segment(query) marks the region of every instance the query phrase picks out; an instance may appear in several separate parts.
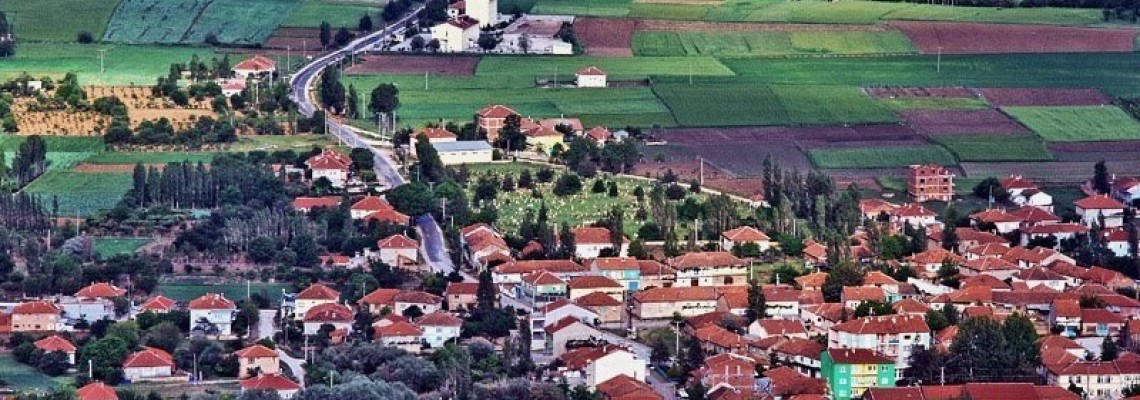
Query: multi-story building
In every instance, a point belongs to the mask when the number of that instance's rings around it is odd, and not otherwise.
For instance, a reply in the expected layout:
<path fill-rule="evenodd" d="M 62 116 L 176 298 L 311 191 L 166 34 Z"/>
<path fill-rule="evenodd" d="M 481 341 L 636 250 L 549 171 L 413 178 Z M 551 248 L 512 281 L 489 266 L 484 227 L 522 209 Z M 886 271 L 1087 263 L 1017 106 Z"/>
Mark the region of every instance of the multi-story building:
<path fill-rule="evenodd" d="M 895 361 L 868 349 L 832 349 L 821 352 L 821 366 L 823 378 L 827 381 L 835 400 L 846 400 L 862 396 L 864 391 L 872 387 L 894 387 L 896 380 Z"/>
<path fill-rule="evenodd" d="M 488 142 L 494 143 L 498 137 L 499 132 L 502 128 L 505 122 L 506 118 L 512 115 L 519 115 L 516 111 L 504 105 L 492 105 L 479 110 L 475 115 L 475 125 L 486 132 Z"/>
<path fill-rule="evenodd" d="M 621 257 L 626 257 L 628 254 L 629 240 L 623 236 L 622 241 L 621 249 L 614 249 L 613 241 L 610 237 L 611 233 L 609 229 L 600 227 L 580 227 L 573 230 L 575 242 L 575 252 L 577 257 L 584 259 L 596 258 L 600 256 L 603 249 L 612 249 L 615 255 Z"/>
<path fill-rule="evenodd" d="M 591 270 L 600 275 L 616 281 L 630 291 L 637 291 L 640 287 L 640 269 L 638 260 L 633 258 L 625 257 L 605 257 L 594 259 L 589 266 Z"/>
<path fill-rule="evenodd" d="M 239 364 L 239 373 L 238 378 L 243 379 L 255 376 L 261 374 L 275 374 L 280 372 L 280 366 L 279 357 L 276 351 L 260 344 L 256 344 L 237 351 L 233 354 L 238 358 Z"/>
<path fill-rule="evenodd" d="M 685 317 L 690 317 L 716 311 L 721 291 L 734 289 L 722 287 L 694 287 L 684 286 L 680 287 L 655 288 L 639 291 L 633 295 L 632 308 L 633 315 L 642 319 L 650 319 L 671 318 L 675 313 Z M 740 290 L 747 289 L 743 286 L 739 286 Z"/>
<path fill-rule="evenodd" d="M 931 331 L 923 316 L 911 315 L 894 315 L 857 318 L 834 326 L 828 333 L 829 349 L 867 349 L 895 360 L 897 376 L 901 378 L 901 372 L 908 367 L 911 354 L 917 350 L 930 348 L 932 340 Z"/>
<path fill-rule="evenodd" d="M 208 293 L 188 303 L 188 307 L 190 311 L 190 329 L 192 333 L 196 332 L 207 336 L 228 337 L 232 335 L 231 326 L 237 310 L 235 303 L 219 293 Z"/>
<path fill-rule="evenodd" d="M 676 286 L 721 286 L 746 285 L 748 274 L 748 262 L 738 258 L 727 252 L 720 252 L 700 252 L 688 253 L 668 260 L 668 265 L 677 271 Z"/>
<path fill-rule="evenodd" d="M 911 165 L 908 170 L 907 181 L 908 193 L 915 198 L 915 202 L 938 201 L 948 202 L 952 199 L 954 192 L 954 173 L 940 165 L 928 164 L 926 165 Z"/>
<path fill-rule="evenodd" d="M 338 302 L 340 294 L 339 292 L 320 283 L 317 283 L 310 286 L 296 295 L 293 311 L 294 319 L 299 320 L 303 319 L 308 311 L 312 308 L 322 304 L 334 304 Z"/>

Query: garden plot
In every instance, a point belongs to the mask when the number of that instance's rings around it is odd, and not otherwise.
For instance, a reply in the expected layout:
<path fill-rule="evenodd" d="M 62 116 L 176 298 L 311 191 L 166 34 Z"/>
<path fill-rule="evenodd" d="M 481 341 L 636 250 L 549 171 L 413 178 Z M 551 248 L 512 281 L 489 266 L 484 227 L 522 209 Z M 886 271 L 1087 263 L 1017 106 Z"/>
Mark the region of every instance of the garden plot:
<path fill-rule="evenodd" d="M 1103 141 L 1126 140 L 1140 140 L 1140 123 L 1123 110 L 1112 106 L 1086 106 L 1082 107 L 1007 107 L 1002 110 L 1048 141 L 1055 142 Z"/>
<path fill-rule="evenodd" d="M 1111 104 L 1112 99 L 1096 89 L 1033 88 L 985 88 L 978 90 L 990 104 L 999 107 L 1022 106 L 1094 106 Z"/>
<path fill-rule="evenodd" d="M 1028 133 L 1028 130 L 1016 121 L 996 110 L 990 109 L 980 110 L 908 110 L 900 113 L 905 123 L 919 133 L 926 135 L 964 135 L 991 134 L 1007 134 Z"/>

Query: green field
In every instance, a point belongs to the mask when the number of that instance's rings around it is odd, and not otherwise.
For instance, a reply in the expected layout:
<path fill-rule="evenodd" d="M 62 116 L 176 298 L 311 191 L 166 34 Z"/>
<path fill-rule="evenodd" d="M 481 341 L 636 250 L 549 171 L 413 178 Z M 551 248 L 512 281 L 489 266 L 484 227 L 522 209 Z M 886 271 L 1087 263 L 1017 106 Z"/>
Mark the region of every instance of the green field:
<path fill-rule="evenodd" d="M 953 135 L 946 135 L 942 136 L 932 136 L 933 140 L 947 148 L 962 162 L 1029 161 L 1050 161 L 1054 159 L 1053 155 L 1046 145 L 1040 138 L 1030 135 L 968 136 Z"/>
<path fill-rule="evenodd" d="M 226 150 L 236 152 L 245 152 L 257 150 L 270 152 L 282 150 L 306 151 L 315 147 L 323 147 L 332 146 L 337 144 L 336 140 L 331 136 L 319 135 L 282 135 L 278 136 L 268 135 L 258 135 L 256 136 L 239 136 L 238 141 L 230 145 Z"/>
<path fill-rule="evenodd" d="M 552 79 L 557 73 L 560 80 L 571 80 L 577 70 L 593 65 L 605 71 L 611 80 L 645 79 L 651 76 L 671 76 L 686 77 L 690 75 L 703 76 L 733 76 L 733 71 L 713 57 L 639 57 L 627 58 L 584 56 L 576 57 L 537 56 L 524 58 L 516 57 L 482 57 L 476 69 L 476 78 L 509 80 L 517 84 L 532 85 L 535 78 Z"/>
<path fill-rule="evenodd" d="M 10 353 L 0 353 L 0 379 L 8 384 L 6 385 L 18 390 L 21 389 L 36 390 L 51 389 L 74 383 L 72 379 L 65 376 L 57 377 L 52 377 L 38 371 L 34 368 L 16 361 Z"/>
<path fill-rule="evenodd" d="M 93 156 L 85 160 L 86 163 L 95 164 L 134 164 L 138 163 L 149 164 L 160 164 L 175 163 L 184 161 L 209 163 L 219 153 L 211 152 L 104 152 Z"/>
<path fill-rule="evenodd" d="M 931 163 L 942 165 L 953 165 L 957 164 L 953 155 L 941 147 L 931 145 L 929 146 L 899 147 L 875 147 L 831 149 L 814 149 L 808 151 L 809 158 L 816 167 L 829 169 L 852 168 L 881 168 L 904 167 L 909 165 Z"/>
<path fill-rule="evenodd" d="M 8 0 L 0 2 L 0 11 L 5 12 L 16 36 L 21 42 L 34 41 L 61 41 L 74 42 L 80 30 L 91 32 L 95 38 L 102 37 L 106 25 L 120 0 L 81 1 L 67 0 Z"/>
<path fill-rule="evenodd" d="M 896 98 L 892 99 L 879 99 L 880 102 L 895 110 L 932 109 L 981 109 L 988 108 L 988 104 L 985 100 L 978 98 Z"/>
<path fill-rule="evenodd" d="M 354 30 L 358 27 L 359 20 L 364 15 L 371 15 L 375 23 L 379 22 L 380 5 L 376 2 L 364 2 L 325 0 L 303 0 L 300 6 L 283 21 L 282 25 L 289 27 L 319 27 L 321 23 L 326 21 L 334 28 L 344 27 Z"/>
<path fill-rule="evenodd" d="M 130 254 L 134 252 L 139 248 L 151 242 L 153 239 L 147 238 L 104 237 L 98 237 L 94 239 L 94 249 L 95 253 L 103 257 L 108 257 L 120 254 Z"/>
<path fill-rule="evenodd" d="M 196 54 L 205 61 L 216 56 L 212 50 L 204 48 L 149 46 L 128 46 L 108 44 L 40 43 L 21 43 L 15 56 L 0 62 L 0 79 L 10 79 L 26 72 L 36 77 L 49 76 L 60 78 L 67 72 L 73 72 L 77 74 L 82 85 L 153 85 L 157 77 L 167 75 L 170 64 L 176 62 L 183 63 L 188 61 Z M 107 50 L 104 62 L 106 72 L 100 73 L 99 49 Z"/>
<path fill-rule="evenodd" d="M 178 302 L 186 303 L 207 293 L 222 293 L 227 298 L 236 302 L 246 298 L 247 285 L 241 284 L 201 285 L 177 284 L 164 284 L 157 287 L 157 292 Z M 261 293 L 270 299 L 273 303 L 279 302 L 282 296 L 282 290 L 290 290 L 290 285 L 274 283 L 250 283 L 249 288 L 251 294 Z"/>
<path fill-rule="evenodd" d="M 1140 124 L 1126 112 L 1119 108 L 1111 106 L 1088 106 L 1086 107 L 1012 107 L 1002 108 L 1005 112 L 1048 141 L 1067 142 L 1086 141 L 1131 140 L 1140 139 Z"/>
<path fill-rule="evenodd" d="M 662 84 L 653 86 L 656 92 L 673 113 L 679 125 L 686 126 L 783 125 L 810 125 L 860 123 L 884 123 L 897 121 L 891 109 L 866 96 L 858 87 L 844 86 L 733 85 L 704 85 Z"/>
<path fill-rule="evenodd" d="M 896 31 L 866 32 L 857 31 L 815 32 L 724 33 L 696 33 L 640 32 L 635 34 L 632 45 L 635 56 L 684 56 L 699 55 L 736 57 L 749 56 L 819 55 L 845 54 L 852 55 L 890 53 L 914 53 L 914 48 L 905 36 Z"/>
<path fill-rule="evenodd" d="M 108 24 L 103 38 L 107 41 L 125 43 L 202 43 L 207 35 L 215 34 L 220 42 L 246 45 L 261 44 L 299 4 L 301 0 L 215 0 L 209 1 L 187 0 L 122 0 Z"/>
<path fill-rule="evenodd" d="M 25 192 L 41 196 L 44 200 L 45 204 L 49 204 L 53 196 L 58 196 L 59 204 L 59 211 L 61 215 L 69 215 L 87 216 L 113 207 L 132 186 L 131 173 L 86 173 L 67 171 L 49 171 L 24 188 Z"/>
<path fill-rule="evenodd" d="M 104 146 L 101 137 L 77 137 L 43 136 L 48 149 L 46 157 L 49 170 L 68 170 L 77 164 L 103 150 Z M 10 165 L 20 144 L 26 140 L 27 136 L 0 135 L 0 153 L 3 153 L 6 163 Z"/>
<path fill-rule="evenodd" d="M 1029 24 L 1104 25 L 1101 13 L 1095 9 L 1041 8 L 956 7 L 938 5 L 897 2 L 862 1 L 857 0 L 836 2 L 814 0 L 792 1 L 770 0 L 728 0 L 718 5 L 700 4 L 677 4 L 643 3 L 630 0 L 537 0 L 531 11 L 540 14 L 573 14 L 581 16 L 624 17 L 656 19 L 693 20 L 737 22 L 786 22 L 809 23 L 872 24 L 890 20 L 924 20 Z"/>

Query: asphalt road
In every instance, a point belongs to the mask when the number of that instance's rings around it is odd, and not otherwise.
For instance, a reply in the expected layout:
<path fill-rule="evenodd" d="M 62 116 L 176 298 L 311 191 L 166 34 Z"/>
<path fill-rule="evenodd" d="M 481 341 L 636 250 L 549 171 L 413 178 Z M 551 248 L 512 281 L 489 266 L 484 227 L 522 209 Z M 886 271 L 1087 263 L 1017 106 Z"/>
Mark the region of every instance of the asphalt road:
<path fill-rule="evenodd" d="M 290 79 L 293 100 L 298 104 L 299 111 L 304 115 L 311 116 L 318 108 L 309 94 L 321 72 L 326 68 L 342 61 L 349 53 L 360 53 L 374 47 L 384 39 L 394 34 L 409 22 L 414 23 L 416 14 L 423 8 L 421 7 L 388 27 L 352 41 L 343 48 L 320 57 L 298 70 Z M 383 179 L 393 188 L 406 183 L 393 161 L 390 151 L 373 146 L 362 139 L 355 129 L 329 119 L 325 125 L 328 133 L 337 137 L 346 145 L 354 148 L 367 148 L 374 154 L 376 175 Z M 416 218 L 416 224 L 421 236 L 421 250 L 434 271 L 449 273 L 455 269 L 447 253 L 445 242 L 439 225 L 429 214 Z"/>
<path fill-rule="evenodd" d="M 277 330 L 274 326 L 274 317 L 276 314 L 276 310 L 260 310 L 257 330 L 259 339 L 272 338 Z M 290 370 L 299 383 L 304 386 L 305 378 L 305 371 L 303 367 L 305 360 L 294 358 L 279 348 L 276 351 L 280 359 Z"/>

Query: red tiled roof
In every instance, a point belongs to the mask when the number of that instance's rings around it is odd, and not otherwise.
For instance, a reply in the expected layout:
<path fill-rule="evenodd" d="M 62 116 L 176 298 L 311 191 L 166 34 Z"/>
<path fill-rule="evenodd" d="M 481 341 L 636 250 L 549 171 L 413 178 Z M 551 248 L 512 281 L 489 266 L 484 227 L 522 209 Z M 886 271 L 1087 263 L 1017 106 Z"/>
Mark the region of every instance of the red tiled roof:
<path fill-rule="evenodd" d="M 625 375 L 618 375 L 613 378 L 602 382 L 597 385 L 596 390 L 600 393 L 604 395 L 607 400 L 661 400 L 664 398 L 655 391 L 653 387 L 646 383 L 637 380 Z"/>
<path fill-rule="evenodd" d="M 529 260 L 527 261 L 514 261 L 503 264 L 495 268 L 495 273 L 502 274 L 524 274 L 544 270 L 553 273 L 566 273 L 583 272 L 587 269 L 571 260 Z"/>
<path fill-rule="evenodd" d="M 572 370 L 583 371 L 588 365 L 594 361 L 610 354 L 622 351 L 628 352 L 629 351 L 615 345 L 604 345 L 597 347 L 582 347 L 570 350 L 562 354 L 559 358 L 568 369 Z"/>
<path fill-rule="evenodd" d="M 42 350 L 45 352 L 49 352 L 61 351 L 67 353 L 74 353 L 77 349 L 71 342 L 57 335 L 52 335 L 34 342 L 34 346 L 38 349 Z"/>
<path fill-rule="evenodd" d="M 810 358 L 810 359 L 819 360 L 822 352 L 825 350 L 825 346 L 813 340 L 800 338 L 792 338 L 778 344 L 771 348 L 772 351 Z"/>
<path fill-rule="evenodd" d="M 711 343 L 716 346 L 729 349 L 745 347 L 746 343 L 743 337 L 735 333 L 729 331 L 717 325 L 708 325 L 695 331 L 694 335 L 697 340 Z"/>
<path fill-rule="evenodd" d="M 260 344 L 255 344 L 233 352 L 237 357 L 246 358 L 258 358 L 279 357 L 276 351 Z"/>
<path fill-rule="evenodd" d="M 410 217 L 393 209 L 391 210 L 380 210 L 367 215 L 362 219 L 366 222 L 374 220 L 393 224 L 406 225 L 410 221 Z"/>
<path fill-rule="evenodd" d="M 754 322 L 769 335 L 778 335 L 782 336 L 797 335 L 806 335 L 807 333 L 802 323 L 798 320 L 770 319 L 759 319 Z"/>
<path fill-rule="evenodd" d="M 905 314 L 908 313 L 923 314 L 931 310 L 929 306 L 915 299 L 903 299 L 892 304 L 891 306 L 896 312 Z"/>
<path fill-rule="evenodd" d="M 983 275 L 985 274 L 973 276 L 965 279 L 961 282 L 960 288 L 965 289 L 975 287 L 985 287 L 996 290 L 1010 290 L 1011 286 L 1005 282 L 996 278 L 991 275 Z"/>
<path fill-rule="evenodd" d="M 610 230 L 602 227 L 579 227 L 572 230 L 576 244 L 608 244 L 612 243 L 610 237 Z M 628 242 L 628 239 L 623 237 L 623 242 Z"/>
<path fill-rule="evenodd" d="M 493 105 L 477 111 L 476 115 L 482 118 L 502 119 L 512 115 L 517 115 L 518 113 L 512 109 L 504 105 Z"/>
<path fill-rule="evenodd" d="M 462 326 L 463 322 L 461 318 L 442 312 L 437 311 L 423 316 L 416 321 L 416 324 L 420 326 L 440 326 L 457 327 Z"/>
<path fill-rule="evenodd" d="M 351 164 L 351 160 L 342 154 L 332 150 L 326 149 L 320 153 L 311 157 L 306 161 L 306 165 L 313 169 L 318 169 L 325 170 L 330 169 L 343 170 L 347 170 Z"/>
<path fill-rule="evenodd" d="M 167 311 L 175 308 L 177 304 L 175 300 L 159 295 L 148 300 L 141 305 L 141 309 L 148 311 Z"/>
<path fill-rule="evenodd" d="M 599 270 L 633 270 L 638 269 L 639 264 L 637 259 L 629 257 L 602 257 L 594 260 L 593 267 Z"/>
<path fill-rule="evenodd" d="M 603 76 L 607 74 L 595 66 L 592 65 L 581 69 L 576 72 L 576 75 L 599 76 Z"/>
<path fill-rule="evenodd" d="M 1125 205 L 1114 199 L 1106 195 L 1098 194 L 1078 200 L 1073 203 L 1078 207 L 1085 210 L 1110 209 L 1124 209 Z"/>
<path fill-rule="evenodd" d="M 374 333 L 377 338 L 388 337 L 422 336 L 423 330 L 407 322 L 402 322 L 402 321 L 383 326 L 374 326 Z"/>
<path fill-rule="evenodd" d="M 301 388 L 299 384 L 279 374 L 260 374 L 259 376 L 241 381 L 241 388 L 248 390 L 266 390 L 279 391 L 298 390 Z"/>
<path fill-rule="evenodd" d="M 416 133 L 415 137 L 422 135 L 429 139 L 452 139 L 457 138 L 457 135 L 443 128 L 433 128 L 429 127 L 421 130 Z"/>
<path fill-rule="evenodd" d="M 1055 215 L 1043 209 L 1033 206 L 1023 206 L 1010 212 L 1010 215 L 1025 223 L 1034 224 L 1048 221 L 1055 222 L 1061 221 L 1061 219 Z"/>
<path fill-rule="evenodd" d="M 1019 175 L 1012 175 L 1008 177 L 1000 180 L 1000 183 L 1003 188 L 1008 190 L 1013 189 L 1030 189 L 1037 188 L 1037 185 L 1030 182 Z"/>
<path fill-rule="evenodd" d="M 734 242 L 765 242 L 770 240 L 770 237 L 761 231 L 751 226 L 742 226 L 723 232 L 722 237 Z"/>
<path fill-rule="evenodd" d="M 395 302 L 400 303 L 435 305 L 441 304 L 443 300 L 442 297 L 429 293 L 417 290 L 405 290 L 395 295 L 394 298 Z"/>
<path fill-rule="evenodd" d="M 352 310 L 346 306 L 335 303 L 324 303 L 313 307 L 308 310 L 304 317 L 304 322 L 352 322 L 354 319 L 354 314 Z"/>
<path fill-rule="evenodd" d="M 119 398 L 113 387 L 107 385 L 100 381 L 95 381 L 84 386 L 76 391 L 75 395 L 78 400 L 119 400 Z"/>
<path fill-rule="evenodd" d="M 842 331 L 857 334 L 884 334 L 924 332 L 931 332 L 925 321 L 923 316 L 907 315 L 895 315 L 893 316 L 877 316 L 858 318 L 837 325 L 833 328 L 838 331 Z"/>
<path fill-rule="evenodd" d="M 339 197 L 331 196 L 326 196 L 324 197 L 298 197 L 293 200 L 293 205 L 294 209 L 310 209 L 321 207 L 331 208 L 336 207 L 340 204 L 341 199 Z"/>
<path fill-rule="evenodd" d="M 445 291 L 445 295 L 476 295 L 478 288 L 478 283 L 474 282 L 449 282 Z"/>
<path fill-rule="evenodd" d="M 601 126 L 597 126 L 587 131 L 585 135 L 589 138 L 597 142 L 606 142 L 612 138 L 612 134 L 609 129 Z"/>
<path fill-rule="evenodd" d="M 986 210 L 979 212 L 970 215 L 970 218 L 982 222 L 992 223 L 1009 222 L 1018 222 L 1020 219 L 1008 213 L 1004 210 L 998 209 L 986 209 Z"/>
<path fill-rule="evenodd" d="M 211 310 L 234 309 L 236 304 L 233 301 L 226 299 L 223 294 L 217 293 L 208 293 L 200 297 L 191 301 L 188 306 L 190 310 Z"/>
<path fill-rule="evenodd" d="M 54 304 L 46 301 L 33 301 L 19 304 L 12 309 L 12 314 L 59 314 L 61 310 Z"/>
<path fill-rule="evenodd" d="M 569 289 L 583 289 L 606 288 L 624 288 L 621 284 L 607 277 L 594 275 L 588 275 L 571 278 L 568 284 Z"/>
<path fill-rule="evenodd" d="M 582 324 L 582 322 L 577 318 L 573 316 L 566 316 L 552 324 L 548 325 L 544 327 L 544 331 L 548 334 L 553 334 L 575 324 Z"/>
<path fill-rule="evenodd" d="M 75 297 L 92 298 L 112 298 L 125 295 L 127 291 L 105 282 L 97 282 L 81 289 L 75 293 Z"/>
<path fill-rule="evenodd" d="M 859 201 L 860 212 L 864 214 L 877 214 L 884 213 L 891 214 L 895 209 L 899 207 L 897 204 L 891 203 L 885 200 L 876 198 L 869 199 L 863 199 Z"/>
<path fill-rule="evenodd" d="M 885 301 L 886 295 L 884 291 L 877 287 L 855 287 L 847 286 L 842 288 L 842 297 L 843 301 L 876 301 L 880 302 Z"/>
<path fill-rule="evenodd" d="M 1032 281 L 1061 281 L 1065 280 L 1065 277 L 1058 273 L 1040 266 L 1036 266 L 1031 268 L 1019 271 L 1014 275 L 1021 280 Z"/>
<path fill-rule="evenodd" d="M 724 291 L 746 291 L 747 287 L 743 286 L 729 287 L 711 287 L 707 286 L 701 287 L 681 286 L 679 287 L 667 287 L 653 288 L 636 292 L 633 296 L 636 301 L 643 303 L 665 303 L 683 301 L 711 301 L 716 300 Z"/>
<path fill-rule="evenodd" d="M 544 270 L 541 270 L 536 272 L 525 275 L 521 278 L 523 282 L 536 286 L 541 285 L 557 285 L 566 284 L 563 280 L 552 274 Z"/>
<path fill-rule="evenodd" d="M 328 300 L 335 301 L 339 299 L 339 292 L 329 287 L 319 283 L 317 283 L 309 286 L 309 287 L 297 294 L 296 299 L 301 300 Z"/>
<path fill-rule="evenodd" d="M 826 350 L 829 355 L 836 364 L 894 364 L 893 360 L 868 349 L 838 349 L 835 348 Z"/>
<path fill-rule="evenodd" d="M 379 288 L 361 298 L 358 302 L 359 304 L 380 305 L 394 305 L 396 295 L 400 294 L 401 290 L 397 289 Z"/>
<path fill-rule="evenodd" d="M 894 211 L 892 215 L 896 217 L 920 217 L 935 216 L 937 214 L 918 203 L 908 203 L 901 206 Z"/>
<path fill-rule="evenodd" d="M 865 274 L 864 281 L 865 286 L 899 285 L 899 282 L 895 279 L 884 273 L 879 271 L 870 271 Z"/>
<path fill-rule="evenodd" d="M 1008 261 L 995 257 L 982 257 L 971 260 L 969 260 L 961 264 L 961 267 L 981 272 L 989 271 L 1012 270 L 1018 269 L 1018 266 Z"/>
<path fill-rule="evenodd" d="M 963 257 L 940 247 L 932 247 L 920 253 L 914 254 L 906 259 L 910 262 L 924 264 L 937 264 L 949 259 L 951 262 L 958 263 L 965 261 Z"/>
<path fill-rule="evenodd" d="M 377 242 L 377 246 L 381 249 L 414 249 L 419 247 L 418 242 L 402 234 L 396 234 L 383 239 L 382 239 Z"/>
<path fill-rule="evenodd" d="M 559 118 L 549 118 L 541 120 L 536 124 L 543 128 L 556 131 L 559 126 L 569 126 L 573 132 L 580 132 L 583 130 L 583 126 L 579 118 L 569 118 L 561 117 Z M 523 120 L 530 122 L 527 118 Z"/>
<path fill-rule="evenodd" d="M 270 58 L 260 55 L 256 55 L 240 62 L 233 67 L 234 70 L 253 71 L 267 71 L 275 69 L 276 62 Z"/>
<path fill-rule="evenodd" d="M 659 262 L 651 260 L 639 260 L 637 261 L 641 276 L 675 276 L 677 272 L 673 268 Z"/>
<path fill-rule="evenodd" d="M 384 199 L 376 196 L 367 195 L 354 203 L 349 207 L 353 210 L 364 211 L 394 210 L 394 207 Z"/>
<path fill-rule="evenodd" d="M 144 347 L 143 350 L 130 354 L 122 364 L 122 368 L 147 368 L 168 366 L 174 368 L 175 364 L 171 355 L 165 351 L 161 349 L 149 347 Z"/>
<path fill-rule="evenodd" d="M 601 292 L 595 292 L 576 298 L 573 302 L 578 305 L 585 307 L 594 307 L 619 306 L 623 304 L 611 296 Z"/>
<path fill-rule="evenodd" d="M 1072 223 L 1061 223 L 1059 224 L 1051 224 L 1030 226 L 1022 229 L 1022 233 L 1029 234 L 1078 234 L 1086 232 L 1087 228 L 1081 225 Z"/>
<path fill-rule="evenodd" d="M 1122 324 L 1125 322 L 1125 318 L 1117 314 L 1111 312 L 1105 309 L 1081 309 L 1081 313 L 1080 315 L 1082 324 L 1100 323 L 1109 324 Z"/>
<path fill-rule="evenodd" d="M 668 261 L 669 265 L 674 268 L 679 270 L 724 267 L 732 266 L 739 267 L 747 263 L 743 260 L 738 258 L 727 252 L 719 251 L 714 252 L 696 252 L 684 254 L 678 257 L 673 258 Z"/>

